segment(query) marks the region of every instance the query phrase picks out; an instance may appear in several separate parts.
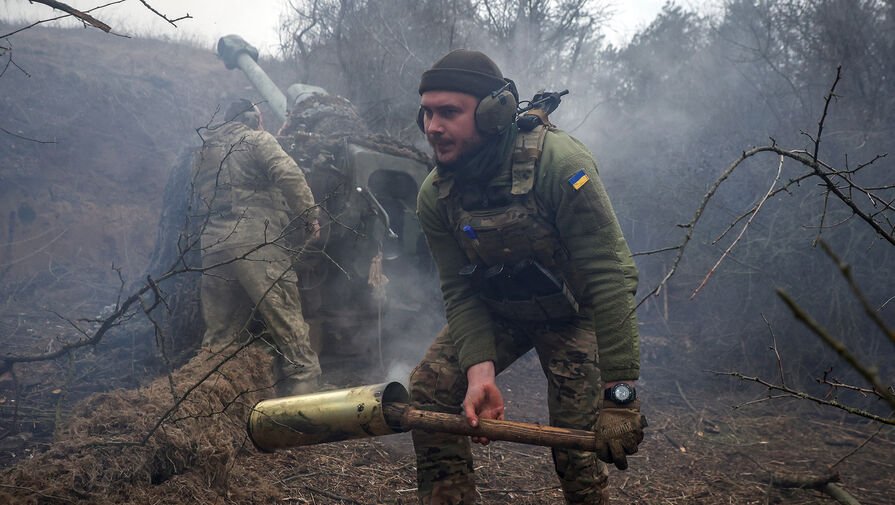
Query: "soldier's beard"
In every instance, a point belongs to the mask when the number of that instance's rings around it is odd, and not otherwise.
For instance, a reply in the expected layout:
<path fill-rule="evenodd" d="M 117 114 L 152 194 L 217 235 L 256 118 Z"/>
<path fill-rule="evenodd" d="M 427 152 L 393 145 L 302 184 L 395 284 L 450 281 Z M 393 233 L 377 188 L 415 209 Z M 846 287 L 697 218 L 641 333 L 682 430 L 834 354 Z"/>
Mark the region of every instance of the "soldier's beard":
<path fill-rule="evenodd" d="M 438 166 L 443 170 L 452 170 L 465 165 L 481 151 L 485 144 L 481 137 L 477 137 L 474 139 L 465 139 L 456 143 L 458 146 L 459 155 L 451 161 L 445 161 L 438 156 L 438 149 L 433 148 L 432 153 Z"/>
<path fill-rule="evenodd" d="M 480 153 L 487 143 L 482 137 L 477 137 L 471 140 L 466 140 L 459 142 L 460 154 L 452 161 L 446 161 L 439 159 L 437 150 L 432 151 L 438 166 L 443 170 L 450 171 L 454 171 L 465 166 Z"/>
<path fill-rule="evenodd" d="M 475 185 L 482 184 L 490 180 L 503 165 L 504 160 L 510 155 L 515 133 L 511 128 L 505 132 L 497 135 L 480 138 L 474 147 L 467 149 L 453 162 L 446 164 L 438 163 L 439 172 L 450 172 L 461 185 L 471 184 Z"/>

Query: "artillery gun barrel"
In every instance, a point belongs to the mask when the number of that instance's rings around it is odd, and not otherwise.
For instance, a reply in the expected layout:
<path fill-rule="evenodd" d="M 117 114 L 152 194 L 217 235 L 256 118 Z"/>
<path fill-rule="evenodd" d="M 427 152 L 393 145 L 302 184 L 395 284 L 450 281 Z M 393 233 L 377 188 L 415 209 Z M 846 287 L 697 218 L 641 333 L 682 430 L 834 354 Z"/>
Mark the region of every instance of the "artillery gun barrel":
<path fill-rule="evenodd" d="M 285 122 L 287 117 L 287 102 L 286 97 L 257 63 L 258 55 L 258 50 L 238 35 L 227 35 L 219 39 L 217 47 L 218 55 L 224 62 L 228 69 L 240 68 L 249 80 L 267 101 L 276 115 L 281 121 Z"/>

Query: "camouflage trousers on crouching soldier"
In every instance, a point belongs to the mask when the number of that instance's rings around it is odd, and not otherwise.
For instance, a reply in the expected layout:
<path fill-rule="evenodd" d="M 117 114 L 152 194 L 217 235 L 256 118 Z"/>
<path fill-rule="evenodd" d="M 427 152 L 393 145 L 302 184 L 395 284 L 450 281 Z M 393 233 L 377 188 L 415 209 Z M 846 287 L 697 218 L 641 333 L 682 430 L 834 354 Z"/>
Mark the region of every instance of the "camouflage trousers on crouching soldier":
<path fill-rule="evenodd" d="M 495 367 L 498 374 L 531 349 L 535 348 L 548 383 L 548 406 L 551 425 L 568 428 L 593 430 L 600 409 L 602 385 L 597 361 L 597 346 L 595 333 L 569 325 L 535 328 L 505 325 L 497 328 L 496 340 L 498 356 Z M 412 434 L 416 454 L 420 503 L 426 505 L 472 505 L 476 500 L 470 441 L 468 437 L 415 430 Z M 412 372 L 410 378 L 411 400 L 417 409 L 461 414 L 467 386 L 466 376 L 461 370 L 448 328 L 445 327 L 428 350 L 420 365 Z M 553 458 L 567 504 L 608 504 L 607 482 L 609 469 L 591 452 L 553 449 Z"/>
<path fill-rule="evenodd" d="M 275 357 L 273 375 L 276 380 L 310 385 L 308 393 L 316 389 L 316 381 L 321 372 L 317 355 L 310 346 L 309 328 L 302 315 L 297 280 L 289 254 L 279 249 L 269 246 L 249 253 L 250 247 L 229 249 L 203 255 L 203 268 L 212 268 L 203 274 L 201 285 L 201 306 L 206 327 L 202 345 L 225 353 L 248 338 L 252 323 L 252 309 L 256 308 L 254 318 L 264 322 L 265 331 L 260 336 Z"/>

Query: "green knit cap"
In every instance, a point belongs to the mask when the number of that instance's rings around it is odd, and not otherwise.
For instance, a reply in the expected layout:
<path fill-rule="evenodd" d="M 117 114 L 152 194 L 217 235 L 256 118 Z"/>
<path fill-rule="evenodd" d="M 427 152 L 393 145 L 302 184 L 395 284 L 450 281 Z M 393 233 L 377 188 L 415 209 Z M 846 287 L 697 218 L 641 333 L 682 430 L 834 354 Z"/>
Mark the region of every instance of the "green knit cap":
<path fill-rule="evenodd" d="M 457 49 L 449 53 L 440 59 L 428 70 L 423 73 L 419 88 L 419 94 L 432 90 L 453 91 L 469 94 L 481 99 L 493 91 L 503 87 L 506 83 L 500 70 L 493 60 L 481 52 L 462 49 Z"/>

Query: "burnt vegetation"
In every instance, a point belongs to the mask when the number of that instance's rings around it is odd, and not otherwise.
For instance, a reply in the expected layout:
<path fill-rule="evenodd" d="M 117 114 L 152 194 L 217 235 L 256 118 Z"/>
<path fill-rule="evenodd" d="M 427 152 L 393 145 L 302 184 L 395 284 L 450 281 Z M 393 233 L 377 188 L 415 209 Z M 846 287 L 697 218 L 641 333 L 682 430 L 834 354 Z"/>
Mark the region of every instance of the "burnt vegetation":
<path fill-rule="evenodd" d="M 895 402 L 895 171 L 890 153 L 895 132 L 895 2 L 880 0 L 763 1 L 727 0 L 710 17 L 669 3 L 651 23 L 620 48 L 605 41 L 612 10 L 595 0 L 527 1 L 294 0 L 281 28 L 282 60 L 261 62 L 282 89 L 294 81 L 321 86 L 350 100 L 372 132 L 422 146 L 415 123 L 418 75 L 449 48 L 470 47 L 488 52 L 528 97 L 539 89 L 571 91 L 550 120 L 582 140 L 594 154 L 640 271 L 639 308 L 643 358 L 640 388 L 651 427 L 629 470 L 611 474 L 612 495 L 620 503 L 892 503 Z M 243 76 L 225 70 L 209 49 L 108 35 L 94 28 L 75 31 L 0 24 L 0 128 L 0 209 L 7 225 L 0 253 L 0 501 L 14 503 L 189 503 L 414 503 L 415 474 L 409 439 L 403 436 L 323 445 L 261 456 L 245 438 L 243 419 L 256 400 L 272 396 L 265 355 L 245 341 L 224 356 L 198 352 L 196 298 L 185 295 L 206 272 L 196 266 L 196 228 L 161 252 L 161 237 L 184 222 L 169 195 L 189 187 L 189 177 L 178 176 L 217 108 L 248 92 Z M 484 503 L 555 503 L 562 498 L 546 450 L 502 442 L 477 451 L 479 490 Z M 522 360 L 499 380 L 506 393 L 509 420 L 544 422 L 544 387 L 535 360 Z M 297 132 L 286 150 L 306 165 L 325 163 L 338 139 Z M 396 337 L 408 363 L 418 360 L 440 318 L 423 314 Z M 365 375 L 323 372 L 336 385 L 386 377 L 381 357 Z M 84 15 L 102 25 L 101 10 Z"/>

